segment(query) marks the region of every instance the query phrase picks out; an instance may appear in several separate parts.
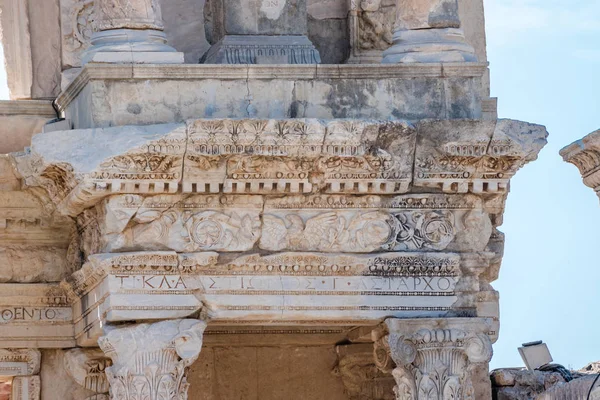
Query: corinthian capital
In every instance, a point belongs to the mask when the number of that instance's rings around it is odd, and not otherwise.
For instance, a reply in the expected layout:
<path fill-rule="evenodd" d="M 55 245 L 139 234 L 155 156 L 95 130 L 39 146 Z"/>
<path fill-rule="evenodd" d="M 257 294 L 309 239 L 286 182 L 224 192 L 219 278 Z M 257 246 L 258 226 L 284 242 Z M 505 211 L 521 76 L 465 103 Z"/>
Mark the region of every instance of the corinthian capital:
<path fill-rule="evenodd" d="M 391 360 L 395 366 L 392 373 L 397 384 L 394 389 L 397 400 L 421 400 L 470 399 L 483 398 L 476 394 L 473 384 L 475 374 L 480 372 L 479 366 L 484 365 L 486 370 L 492 355 L 492 345 L 487 333 L 490 329 L 489 321 L 483 319 L 471 318 L 451 318 L 447 319 L 419 319 L 411 320 L 387 319 L 382 329 L 375 332 L 375 357 L 379 367 L 388 371 Z"/>
<path fill-rule="evenodd" d="M 100 347 L 113 362 L 113 366 L 106 368 L 106 373 L 110 386 L 111 400 L 132 400 L 141 398 L 151 400 L 179 400 L 187 398 L 188 385 L 186 378 L 186 370 L 198 357 L 201 350 L 203 333 L 206 326 L 206 322 L 190 319 L 166 321 L 151 324 L 140 324 L 123 327 L 105 327 L 106 334 L 98 340 Z"/>

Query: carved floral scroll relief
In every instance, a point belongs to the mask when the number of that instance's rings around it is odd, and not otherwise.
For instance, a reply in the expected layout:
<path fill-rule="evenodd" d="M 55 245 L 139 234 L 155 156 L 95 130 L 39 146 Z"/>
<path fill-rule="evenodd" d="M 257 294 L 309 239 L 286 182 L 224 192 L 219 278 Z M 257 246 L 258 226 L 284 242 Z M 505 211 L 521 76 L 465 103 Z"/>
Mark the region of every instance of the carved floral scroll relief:
<path fill-rule="evenodd" d="M 422 251 L 443 250 L 480 251 L 484 249 L 491 234 L 491 221 L 482 208 L 481 200 L 475 197 L 457 197 L 441 195 L 410 195 L 387 198 L 372 196 L 353 197 L 330 195 L 305 197 L 297 196 L 266 200 L 262 232 L 259 244 L 260 248 L 273 251 L 289 250 L 300 251 L 349 252 L 363 253 L 377 251 Z"/>
<path fill-rule="evenodd" d="M 93 253 L 124 251 L 157 250 L 172 250 L 180 252 L 213 251 L 222 251 L 233 252 L 250 250 L 254 245 L 260 236 L 260 215 L 264 201 L 261 196 L 205 195 L 184 195 L 143 197 L 135 195 L 118 195 L 106 200 L 97 207 L 97 213 L 88 229 L 93 230 L 99 229 L 101 235 Z"/>
<path fill-rule="evenodd" d="M 470 195 L 425 194 L 389 197 L 332 195 L 293 196 L 265 199 L 261 196 L 231 195 L 164 195 L 145 197 L 134 195 L 117 195 L 105 200 L 93 210 L 87 211 L 79 219 L 81 231 L 85 239 L 84 254 L 111 252 L 153 250 L 172 250 L 180 252 L 213 251 L 232 252 L 251 250 L 254 246 L 271 251 L 306 251 L 367 253 L 377 251 L 484 251 L 492 233 L 492 224 L 480 198 Z"/>

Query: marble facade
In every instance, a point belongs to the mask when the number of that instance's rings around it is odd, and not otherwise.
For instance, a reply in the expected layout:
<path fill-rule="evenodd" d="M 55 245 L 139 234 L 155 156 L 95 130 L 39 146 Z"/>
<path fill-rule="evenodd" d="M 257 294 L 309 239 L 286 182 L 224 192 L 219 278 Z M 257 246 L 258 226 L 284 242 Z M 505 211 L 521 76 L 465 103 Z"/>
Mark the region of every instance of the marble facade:
<path fill-rule="evenodd" d="M 4 37 L 13 101 L 0 103 L 0 121 L 10 124 L 0 159 L 0 350 L 0 391 L 9 386 L 13 398 L 116 400 L 219 399 L 491 399 L 488 365 L 500 330 L 498 294 L 490 284 L 497 279 L 503 255 L 502 216 L 512 177 L 542 150 L 548 134 L 543 126 L 497 117 L 494 99 L 489 98 L 481 0 L 316 1 L 266 0 L 258 1 L 196 0 L 193 7 L 178 0 L 62 0 L 49 3 L 48 18 L 58 18 L 60 31 L 47 32 L 57 42 L 58 69 L 29 67 L 45 42 L 30 28 L 39 11 L 31 0 L 0 0 L 5 28 L 5 14 L 18 15 L 20 23 Z"/>

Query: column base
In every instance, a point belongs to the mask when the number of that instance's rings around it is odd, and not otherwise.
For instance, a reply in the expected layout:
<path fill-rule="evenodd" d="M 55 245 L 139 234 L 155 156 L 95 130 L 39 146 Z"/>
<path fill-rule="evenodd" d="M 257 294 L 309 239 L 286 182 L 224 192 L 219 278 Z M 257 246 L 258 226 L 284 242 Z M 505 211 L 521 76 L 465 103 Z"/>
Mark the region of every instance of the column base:
<path fill-rule="evenodd" d="M 104 31 L 94 33 L 91 42 L 91 46 L 82 56 L 82 65 L 90 62 L 105 63 L 129 63 L 152 64 L 179 64 L 184 63 L 184 54 L 176 51 L 173 47 L 166 45 L 167 41 L 164 32 L 156 30 L 115 29 Z"/>
<path fill-rule="evenodd" d="M 209 64 L 321 64 L 321 59 L 318 51 L 307 37 L 303 35 L 291 36 L 235 35 L 228 35 L 212 46 L 208 53 L 204 63 Z"/>
<path fill-rule="evenodd" d="M 466 43 L 463 30 L 454 28 L 439 29 L 399 30 L 394 33 L 392 47 L 383 53 L 383 59 L 382 63 L 429 63 L 452 62 L 477 62 L 478 60 L 473 47 Z"/>

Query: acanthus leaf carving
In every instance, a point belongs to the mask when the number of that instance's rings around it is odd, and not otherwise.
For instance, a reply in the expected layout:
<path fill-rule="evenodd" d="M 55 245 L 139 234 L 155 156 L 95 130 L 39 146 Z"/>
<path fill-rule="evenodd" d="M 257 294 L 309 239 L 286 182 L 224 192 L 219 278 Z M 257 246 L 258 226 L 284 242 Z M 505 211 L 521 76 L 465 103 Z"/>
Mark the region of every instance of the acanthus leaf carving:
<path fill-rule="evenodd" d="M 492 354 L 492 344 L 486 333 L 489 329 L 488 321 L 480 319 L 450 319 L 443 320 L 399 320 L 387 319 L 383 330 L 373 331 L 376 336 L 375 353 L 388 351 L 395 364 L 392 373 L 396 381 L 395 391 L 397 400 L 419 400 L 423 399 L 440 400 L 452 399 L 471 400 L 476 399 L 470 374 L 474 364 L 490 362 Z M 384 359 L 380 354 L 379 359 Z"/>
<path fill-rule="evenodd" d="M 111 400 L 187 400 L 188 383 L 185 370 L 198 358 L 202 345 L 202 337 L 207 324 L 203 321 L 190 319 L 157 322 L 153 324 L 144 324 L 122 327 L 107 327 L 105 336 L 101 337 L 98 342 L 105 354 L 112 359 L 114 364 L 105 370 L 110 384 Z"/>

